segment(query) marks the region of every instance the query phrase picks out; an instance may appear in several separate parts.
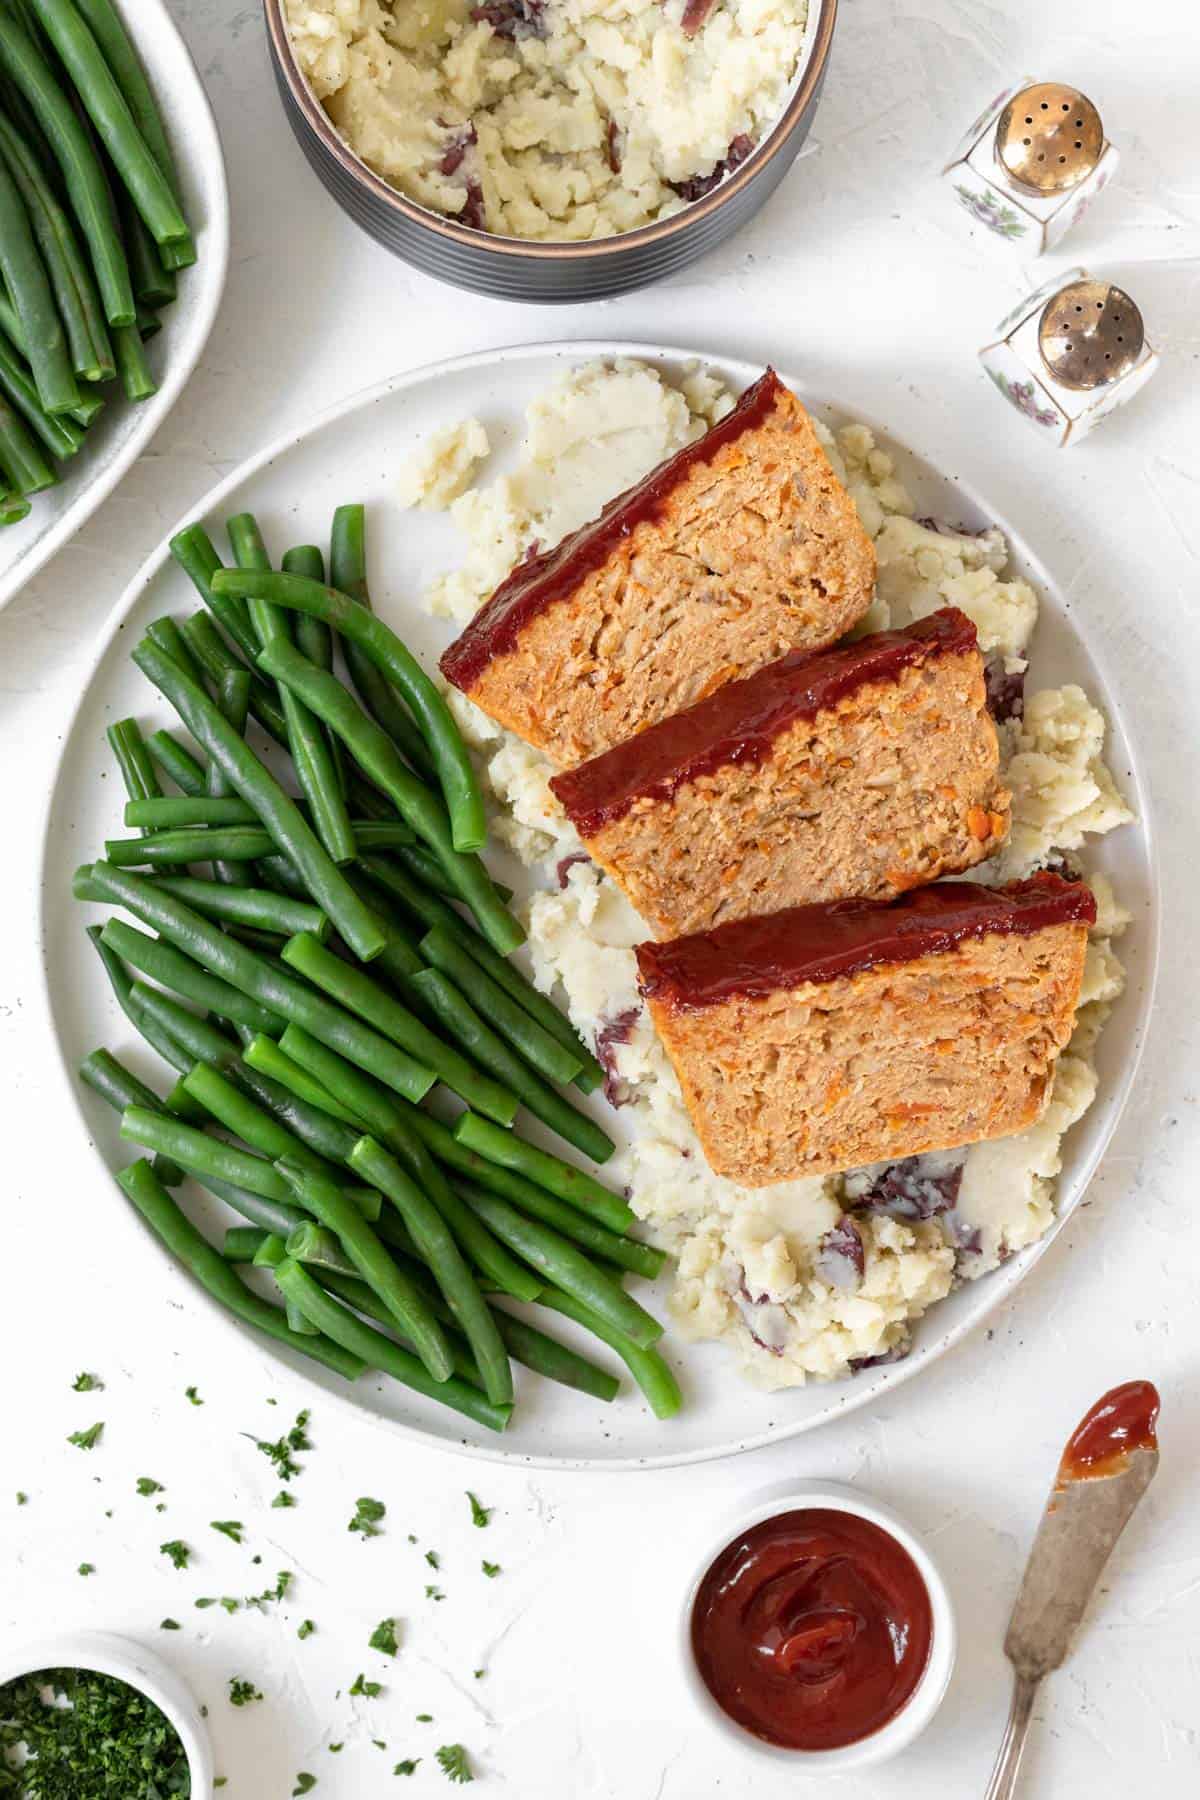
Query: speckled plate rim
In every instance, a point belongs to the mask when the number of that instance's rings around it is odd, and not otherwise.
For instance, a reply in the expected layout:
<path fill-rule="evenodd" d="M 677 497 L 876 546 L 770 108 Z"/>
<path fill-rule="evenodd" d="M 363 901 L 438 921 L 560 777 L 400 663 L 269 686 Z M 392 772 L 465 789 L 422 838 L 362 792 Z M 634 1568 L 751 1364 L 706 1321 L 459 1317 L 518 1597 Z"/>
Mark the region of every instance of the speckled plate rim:
<path fill-rule="evenodd" d="M 505 1448 L 503 1437 L 493 1443 L 437 1436 L 416 1423 L 388 1418 L 307 1373 L 303 1364 L 244 1327 L 194 1282 L 184 1278 L 199 1304 L 224 1324 L 226 1342 L 238 1337 L 249 1354 L 257 1352 L 310 1403 L 315 1389 L 351 1416 L 369 1421 L 405 1441 L 478 1460 L 541 1469 L 616 1473 L 683 1466 L 726 1458 L 793 1439 L 879 1400 L 939 1359 L 995 1313 L 1048 1250 L 1080 1204 L 1121 1119 L 1143 1052 L 1159 968 L 1161 904 L 1152 807 L 1133 738 L 1107 662 L 1089 641 L 1086 652 L 1099 674 L 1109 726 L 1118 726 L 1126 753 L 1124 790 L 1137 809 L 1133 829 L 1141 835 L 1149 884 L 1145 914 L 1140 918 L 1142 973 L 1140 994 L 1119 1074 L 1093 1104 L 1104 1112 L 1090 1149 L 1066 1190 L 1060 1189 L 1054 1222 L 1042 1238 L 972 1287 L 978 1299 L 952 1327 L 921 1334 L 907 1359 L 818 1387 L 829 1396 L 829 1405 L 811 1416 L 719 1443 L 643 1456 L 560 1456 Z M 468 371 L 539 358 L 566 363 L 626 357 L 672 368 L 709 363 L 733 384 L 748 385 L 763 368 L 742 358 L 660 344 L 598 339 L 525 344 L 444 359 L 362 389 L 248 458 L 197 502 L 145 560 L 104 623 L 64 728 L 39 833 L 39 873 L 36 932 L 40 1013 L 53 1045 L 51 1057 L 68 1098 L 68 1111 L 98 1160 L 108 1169 L 92 1142 L 76 1081 L 54 1026 L 55 1008 L 47 968 L 46 883 L 58 791 L 67 755 L 94 680 L 116 634 L 170 558 L 169 538 L 187 522 L 219 514 L 223 498 L 309 438 L 398 392 Z M 984 501 L 970 483 L 955 475 L 940 475 L 961 497 L 965 508 L 1002 529 L 1015 562 L 1064 615 L 1071 612 L 1049 570 L 1021 533 Z M 779 371 L 818 413 L 827 411 L 867 425 L 890 446 L 936 472 L 936 462 L 911 448 L 858 407 L 811 394 L 804 382 Z M 119 1211 L 132 1241 L 161 1268 L 182 1273 L 158 1240 L 131 1211 Z M 730 1356 L 727 1377 L 732 1385 L 743 1380 Z M 669 1441 L 670 1422 L 661 1427 Z"/>

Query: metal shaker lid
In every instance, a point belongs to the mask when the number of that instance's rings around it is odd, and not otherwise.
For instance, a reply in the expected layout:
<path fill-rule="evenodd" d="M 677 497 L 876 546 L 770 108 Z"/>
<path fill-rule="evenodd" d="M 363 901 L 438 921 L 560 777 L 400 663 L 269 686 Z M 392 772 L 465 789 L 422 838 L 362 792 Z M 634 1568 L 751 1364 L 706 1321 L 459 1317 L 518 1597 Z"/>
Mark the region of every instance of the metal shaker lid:
<path fill-rule="evenodd" d="M 1023 90 L 1011 99 L 1000 115 L 996 128 L 995 155 L 1012 179 L 1023 188 L 1044 195 L 1068 191 L 1087 178 L 1097 166 L 1105 147 L 1101 117 L 1092 102 L 1075 88 L 1059 83 L 1038 83 Z"/>
<path fill-rule="evenodd" d="M 1139 360 L 1144 344 L 1144 326 L 1140 310 L 1124 290 L 1104 281 L 1088 279 L 1069 284 L 1049 299 L 1041 315 L 1038 337 L 1040 353 L 1050 373 L 1064 386 L 1081 391 L 1102 387 L 1128 373 Z"/>

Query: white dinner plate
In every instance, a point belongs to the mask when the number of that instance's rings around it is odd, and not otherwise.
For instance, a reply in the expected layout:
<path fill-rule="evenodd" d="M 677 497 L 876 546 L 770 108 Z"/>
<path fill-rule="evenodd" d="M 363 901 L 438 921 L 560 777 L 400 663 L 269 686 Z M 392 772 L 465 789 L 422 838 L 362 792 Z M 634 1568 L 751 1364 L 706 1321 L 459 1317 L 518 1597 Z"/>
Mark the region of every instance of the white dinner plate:
<path fill-rule="evenodd" d="M 1128 983 L 1100 1040 L 1098 1099 L 1065 1140 L 1057 1223 L 1039 1244 L 935 1306 L 919 1327 L 908 1359 L 840 1381 L 767 1395 L 749 1386 L 721 1345 L 682 1345 L 668 1332 L 665 1352 L 679 1373 L 687 1403 L 677 1419 L 660 1424 L 632 1390 L 609 1407 L 535 1379 L 520 1382 L 520 1403 L 508 1432 L 498 1439 L 390 1382 L 368 1376 L 353 1387 L 272 1345 L 269 1349 L 304 1379 L 405 1436 L 491 1458 L 565 1467 L 650 1467 L 727 1455 L 811 1429 L 910 1379 L 961 1339 L 1013 1290 L 1077 1206 L 1115 1127 L 1139 1058 L 1153 989 L 1159 912 L 1147 801 L 1118 690 L 1075 623 L 1070 601 L 1011 525 L 959 480 L 950 478 L 876 429 L 918 502 L 918 511 L 975 528 L 998 523 L 1012 547 L 1015 567 L 1035 584 L 1043 600 L 1031 671 L 1038 686 L 1078 680 L 1108 715 L 1108 761 L 1139 819 L 1089 847 L 1089 864 L 1108 871 L 1134 920 L 1120 947 Z M 500 464 L 519 444 L 525 407 L 567 364 L 605 355 L 639 356 L 675 372 L 692 357 L 677 350 L 604 342 L 525 347 L 461 358 L 406 375 L 360 395 L 251 460 L 213 490 L 194 512 L 215 529 L 241 508 L 254 511 L 277 554 L 294 542 L 325 542 L 334 506 L 355 499 L 368 503 L 371 591 L 378 610 L 431 669 L 453 629 L 424 615 L 416 600 L 432 575 L 452 566 L 461 544 L 444 517 L 402 511 L 395 499 L 395 476 L 428 431 L 474 414 L 484 420 Z M 103 1042 L 162 1079 L 117 1011 L 82 927 L 98 910 L 71 902 L 71 870 L 101 852 L 104 837 L 121 833 L 121 796 L 104 739 L 105 726 L 130 712 L 157 723 L 175 722 L 128 658 L 138 634 L 159 614 L 190 609 L 195 600 L 163 543 L 138 573 L 110 619 L 62 752 L 46 819 L 40 922 L 49 1007 L 76 1106 L 74 1117 L 110 1170 L 130 1159 L 113 1114 L 70 1073 L 89 1050 Z M 113 1185 L 109 1191 L 116 1253 L 128 1256 L 130 1305 L 163 1268 L 164 1253 Z M 715 370 L 738 391 L 762 371 L 742 361 L 713 358 Z M 228 1341 L 246 1331 L 195 1288 L 193 1305 L 210 1308 L 214 1332 Z M 224 1209 L 186 1189 L 192 1214 L 211 1229 L 232 1221 Z M 496 855 L 492 866 L 519 890 L 529 879 L 516 863 Z M 847 417 L 828 396 L 804 396 L 832 422 Z M 619 1135 L 622 1117 L 598 1103 L 608 1128 Z M 554 1317 L 550 1329 L 574 1340 L 574 1328 Z"/>
<path fill-rule="evenodd" d="M 117 0 L 163 112 L 198 250 L 197 264 L 179 274 L 177 299 L 162 311 L 162 329 L 146 345 L 147 358 L 158 385 L 157 393 L 138 405 L 125 401 L 118 381 L 107 388 L 108 404 L 88 432 L 83 449 L 63 466 L 60 484 L 32 497 L 30 515 L 19 524 L 0 529 L 0 609 L 4 608 L 57 550 L 69 541 L 108 496 L 172 410 L 198 362 L 210 334 L 224 290 L 229 257 L 229 204 L 222 150 L 214 116 L 198 72 L 164 0 Z"/>

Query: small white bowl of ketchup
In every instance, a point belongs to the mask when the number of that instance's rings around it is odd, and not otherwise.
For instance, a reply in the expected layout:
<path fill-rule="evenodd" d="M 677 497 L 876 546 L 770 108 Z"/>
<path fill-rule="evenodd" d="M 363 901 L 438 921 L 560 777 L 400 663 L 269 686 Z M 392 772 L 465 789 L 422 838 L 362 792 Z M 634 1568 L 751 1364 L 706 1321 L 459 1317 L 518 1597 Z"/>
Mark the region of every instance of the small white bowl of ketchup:
<path fill-rule="evenodd" d="M 681 1656 L 688 1690 L 706 1720 L 740 1748 L 815 1772 L 844 1772 L 881 1762 L 906 1748 L 928 1725 L 946 1693 L 955 1660 L 957 1630 L 944 1578 L 916 1534 L 891 1508 L 846 1486 L 804 1481 L 736 1515 L 707 1547 L 688 1589 L 681 1625 Z"/>

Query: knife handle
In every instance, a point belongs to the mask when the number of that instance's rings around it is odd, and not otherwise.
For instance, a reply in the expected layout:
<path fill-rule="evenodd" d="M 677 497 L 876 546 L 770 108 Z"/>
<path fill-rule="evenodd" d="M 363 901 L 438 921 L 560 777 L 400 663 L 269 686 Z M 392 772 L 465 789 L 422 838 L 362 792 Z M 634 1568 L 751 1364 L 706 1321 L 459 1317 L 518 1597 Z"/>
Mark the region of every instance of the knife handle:
<path fill-rule="evenodd" d="M 1032 1716 L 1033 1706 L 1040 1679 L 1018 1674 L 1015 1681 L 1011 1709 L 997 1759 L 984 1800 L 1012 1800 Z"/>

